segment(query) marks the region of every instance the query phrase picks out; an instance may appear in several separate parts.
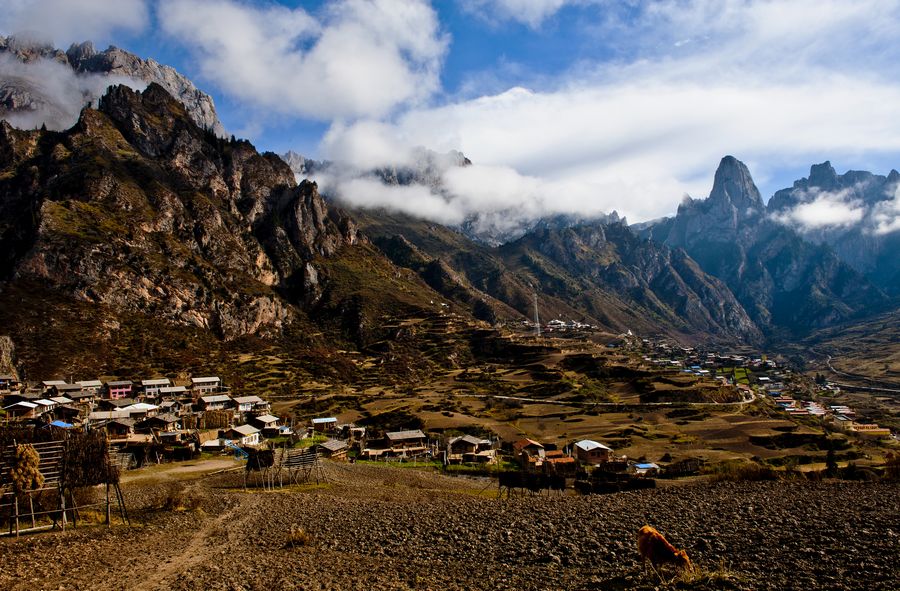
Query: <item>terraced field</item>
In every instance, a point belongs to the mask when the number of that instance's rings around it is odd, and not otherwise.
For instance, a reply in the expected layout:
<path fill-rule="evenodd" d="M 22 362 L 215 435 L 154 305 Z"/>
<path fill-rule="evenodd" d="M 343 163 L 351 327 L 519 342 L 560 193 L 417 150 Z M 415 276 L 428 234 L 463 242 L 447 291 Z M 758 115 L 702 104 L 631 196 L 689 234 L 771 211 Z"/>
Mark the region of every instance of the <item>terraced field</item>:
<path fill-rule="evenodd" d="M 402 417 L 432 433 L 475 433 L 508 441 L 526 437 L 563 447 L 585 437 L 605 442 L 619 454 L 653 461 L 698 458 L 710 463 L 742 459 L 768 460 L 777 465 L 823 462 L 829 444 L 839 449 L 839 461 L 880 462 L 885 450 L 877 444 L 849 440 L 842 434 L 826 433 L 820 422 L 789 417 L 767 399 L 750 399 L 733 388 L 700 377 L 648 368 L 636 355 L 598 345 L 587 339 L 544 339 L 539 342 L 527 336 L 488 340 L 489 347 L 474 344 L 469 361 L 447 369 L 423 359 L 422 367 L 431 367 L 413 380 L 387 384 L 379 379 L 382 369 L 364 366 L 373 360 L 361 360 L 360 371 L 367 379 L 339 388 L 312 387 L 298 400 L 276 404 L 276 410 L 304 419 L 325 414 L 377 427 L 388 417 L 395 427 L 403 427 Z M 777 438 L 786 433 L 806 434 L 821 440 L 816 446 L 801 438 Z M 419 338 L 426 338 L 427 323 L 418 322 Z M 468 338 L 471 343 L 478 333 L 457 333 L 456 339 Z"/>

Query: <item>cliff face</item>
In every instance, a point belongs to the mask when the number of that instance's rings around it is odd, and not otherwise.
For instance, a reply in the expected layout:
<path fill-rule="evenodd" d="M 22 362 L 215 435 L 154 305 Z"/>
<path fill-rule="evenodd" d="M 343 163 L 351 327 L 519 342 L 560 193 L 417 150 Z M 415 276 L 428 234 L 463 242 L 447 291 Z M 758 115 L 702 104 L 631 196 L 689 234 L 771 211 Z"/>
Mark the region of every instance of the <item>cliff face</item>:
<path fill-rule="evenodd" d="M 320 300 L 328 284 L 322 261 L 362 241 L 352 221 L 326 206 L 313 183 L 296 184 L 292 172 L 275 154 L 259 154 L 248 142 L 223 140 L 194 124 L 183 105 L 155 83 L 141 93 L 122 86 L 112 88 L 96 110 L 85 110 L 76 126 L 67 132 L 21 132 L 0 121 L 0 242 L 3 252 L 0 280 L 6 285 L 34 285 L 121 313 L 140 313 L 173 323 L 211 330 L 226 340 L 248 335 L 276 334 Z"/>

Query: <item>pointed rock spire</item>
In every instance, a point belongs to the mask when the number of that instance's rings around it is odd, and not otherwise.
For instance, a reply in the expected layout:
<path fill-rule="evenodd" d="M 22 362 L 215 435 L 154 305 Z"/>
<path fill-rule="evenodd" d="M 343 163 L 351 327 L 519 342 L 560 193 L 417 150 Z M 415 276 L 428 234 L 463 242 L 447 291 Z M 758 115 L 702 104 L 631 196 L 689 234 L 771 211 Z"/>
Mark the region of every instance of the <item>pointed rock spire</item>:
<path fill-rule="evenodd" d="M 760 193 L 753 181 L 749 171 L 745 164 L 730 155 L 722 159 L 715 174 L 714 185 L 709 197 L 709 201 L 725 204 L 733 204 L 740 212 L 748 209 L 759 210 L 764 209 L 764 207 Z"/>

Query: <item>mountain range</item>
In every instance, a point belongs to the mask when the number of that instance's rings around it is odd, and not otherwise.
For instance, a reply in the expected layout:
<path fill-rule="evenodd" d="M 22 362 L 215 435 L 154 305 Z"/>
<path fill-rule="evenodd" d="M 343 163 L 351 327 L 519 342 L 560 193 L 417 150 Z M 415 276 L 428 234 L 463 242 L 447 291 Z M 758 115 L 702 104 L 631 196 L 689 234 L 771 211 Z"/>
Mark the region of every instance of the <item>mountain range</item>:
<path fill-rule="evenodd" d="M 838 257 L 828 245 L 813 243 L 789 226 L 776 220 L 767 210 L 746 166 L 731 156 L 723 158 L 715 174 L 714 187 L 706 200 L 685 199 L 674 216 L 642 229 L 643 235 L 670 247 L 683 249 L 705 270 L 725 282 L 757 325 L 767 332 L 785 330 L 793 334 L 833 325 L 879 310 L 888 304 L 888 297 L 868 279 Z"/>
<path fill-rule="evenodd" d="M 11 338 L 23 369 L 47 372 L 90 366 L 114 369 L 140 362 L 148 338 L 164 351 L 170 341 L 199 353 L 223 355 L 222 342 L 238 348 L 288 347 L 340 372 L 350 367 L 343 351 L 356 350 L 388 364 L 416 358 L 427 345 L 434 363 L 460 363 L 472 351 L 474 336 L 448 330 L 440 315 L 450 305 L 460 322 L 484 339 L 484 324 L 520 323 L 534 315 L 535 300 L 542 319 L 576 320 L 609 331 L 668 335 L 683 341 L 757 345 L 787 341 L 893 310 L 899 283 L 891 214 L 898 174 L 836 173 L 829 163 L 813 166 L 809 177 L 776 194 L 766 206 L 745 165 L 729 155 L 720 161 L 709 198 L 684 200 L 673 217 L 632 226 L 614 213 L 597 217 L 555 216 L 500 232 L 480 218 L 452 227 L 384 209 L 358 209 L 320 194 L 316 183 L 305 179 L 333 165 L 290 155 L 260 154 L 248 141 L 224 139 L 211 101 L 177 72 L 112 48 L 98 53 L 87 43 L 64 52 L 0 40 L 0 52 L 12 52 L 23 67 L 50 59 L 79 76 L 143 75 L 145 91 L 117 85 L 87 103 L 72 128 L 24 131 L 0 120 L 0 324 Z M 412 166 L 384 168 L 366 173 L 388 185 L 426 185 L 440 194 L 440 167 L 470 165 L 461 153 L 438 154 L 423 149 Z M 17 85 L 22 77 L 3 81 L 8 119 L 17 107 L 54 99 Z M 834 202 L 854 212 L 851 222 L 818 224 L 807 209 Z M 426 319 L 442 336 L 402 328 L 408 318 Z M 450 349 L 436 355 L 436 341 L 452 342 Z M 157 83 L 155 71 L 171 84 Z"/>
<path fill-rule="evenodd" d="M 431 260 L 438 260 L 482 291 L 528 316 L 530 285 L 544 294 L 548 314 L 579 318 L 617 330 L 628 328 L 726 336 L 748 343 L 782 337 L 791 338 L 885 310 L 898 283 L 889 273 L 894 257 L 881 257 L 874 278 L 860 263 L 868 254 L 864 247 L 853 251 L 857 258 L 840 256 L 845 252 L 826 240 L 817 240 L 782 218 L 792 205 L 779 193 L 767 209 L 746 165 L 727 155 L 716 170 L 713 189 L 706 200 L 685 199 L 674 217 L 628 227 L 615 213 L 587 218 L 555 216 L 534 221 L 510 233 L 494 232 L 477 217 L 449 229 L 452 238 L 436 239 L 434 231 L 423 232 L 413 219 L 392 212 L 352 210 L 353 216 L 377 242 L 400 237 L 412 243 Z M 425 185 L 440 192 L 440 176 L 429 172 L 433 167 L 407 167 L 398 172 L 374 171 L 386 184 Z M 824 235 L 850 242 L 876 241 L 887 249 L 897 235 L 875 236 L 860 226 Z M 884 202 L 894 174 L 882 178 L 866 173 L 848 173 L 847 177 L 870 178 L 881 184 L 869 190 Z M 493 278 L 516 274 L 517 291 Z M 491 262 L 487 274 L 472 259 Z M 401 265 L 405 255 L 394 261 Z"/>
<path fill-rule="evenodd" d="M 897 198 L 897 190 L 900 185 L 900 173 L 892 169 L 887 176 L 873 174 L 866 171 L 849 171 L 839 176 L 829 161 L 811 167 L 809 177 L 796 181 L 791 188 L 777 191 L 768 203 L 768 211 L 773 217 L 791 222 L 798 217 L 796 212 L 813 211 L 818 207 L 835 207 L 838 218 L 826 220 L 831 223 L 804 223 L 801 216 L 799 227 L 801 235 L 812 243 L 829 245 L 837 256 L 890 295 L 900 295 L 900 256 L 900 202 Z"/>

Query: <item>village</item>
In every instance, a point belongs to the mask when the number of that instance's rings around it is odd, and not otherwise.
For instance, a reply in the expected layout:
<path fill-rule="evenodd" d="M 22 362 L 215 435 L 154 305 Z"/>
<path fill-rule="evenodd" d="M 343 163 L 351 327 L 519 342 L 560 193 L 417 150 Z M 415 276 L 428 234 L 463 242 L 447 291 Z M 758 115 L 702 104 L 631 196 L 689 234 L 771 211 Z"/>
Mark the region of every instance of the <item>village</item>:
<path fill-rule="evenodd" d="M 402 510 L 431 512 L 430 497 L 439 485 L 449 503 L 474 503 L 488 511 L 522 511 L 516 523 L 530 523 L 530 511 L 586 511 L 594 495 L 631 491 L 628 495 L 607 496 L 611 503 L 632 502 L 655 489 L 668 500 L 705 489 L 694 486 L 716 481 L 725 462 L 701 453 L 662 453 L 662 447 L 637 449 L 599 422 L 563 438 L 532 428 L 504 438 L 469 416 L 455 428 L 398 409 L 410 407 L 407 399 L 386 395 L 376 396 L 379 413 L 342 410 L 341 401 L 316 404 L 314 393 L 291 401 L 245 394 L 216 375 L 182 376 L 175 378 L 156 376 L 134 379 L 50 380 L 26 383 L 0 375 L 0 428 L 8 426 L 10 437 L 29 436 L 28 442 L 7 439 L 6 464 L 19 466 L 12 450 L 33 449 L 39 458 L 41 487 L 24 496 L 14 494 L 14 484 L 3 493 L 9 536 L 103 522 L 112 533 L 96 535 L 131 536 L 130 528 L 116 529 L 113 524 L 178 518 L 193 510 L 186 519 L 206 523 L 193 536 L 218 542 L 220 523 L 259 503 L 275 516 L 272 527 L 290 530 L 276 552 L 296 555 L 306 544 L 328 543 L 316 512 L 300 520 L 291 511 L 344 495 L 365 507 L 360 514 L 369 515 L 373 503 L 393 508 L 396 498 L 411 499 Z M 608 408 L 609 416 L 631 414 L 628 425 L 650 424 L 652 415 L 682 417 L 690 410 L 704 421 L 704 413 L 728 413 L 744 418 L 748 405 L 781 416 L 776 422 L 793 428 L 795 422 L 872 440 L 890 435 L 848 405 L 825 402 L 837 393 L 831 384 L 796 372 L 765 356 L 727 354 L 671 345 L 663 340 L 628 338 L 606 345 L 606 351 L 624 351 L 632 367 L 648 368 L 643 374 L 699 383 L 716 382 L 733 396 L 725 402 L 639 402 L 636 397 Z M 60 463 L 62 457 L 78 458 L 84 465 L 108 467 L 76 479 Z M 772 479 L 774 463 L 740 462 L 756 466 Z M 245 519 L 257 522 L 263 515 L 254 513 Z M 849 465 L 837 474 L 856 474 Z M 259 494 L 276 489 L 285 494 Z M 190 541 L 172 545 L 190 548 Z M 437 520 L 432 531 L 443 531 Z M 303 500 L 284 504 L 284 498 Z"/>
<path fill-rule="evenodd" d="M 150 464 L 194 459 L 201 454 L 231 454 L 243 460 L 254 450 L 278 448 L 313 448 L 319 457 L 340 461 L 422 462 L 449 467 L 469 466 L 487 470 L 513 470 L 572 479 L 590 469 L 639 477 L 657 476 L 663 472 L 657 464 L 632 460 L 615 454 L 612 448 L 591 439 L 578 440 L 563 449 L 525 437 L 508 442 L 466 434 L 430 436 L 417 427 L 383 432 L 339 421 L 337 417 L 315 417 L 302 422 L 272 414 L 271 404 L 258 396 L 233 396 L 218 376 L 191 377 L 189 383 L 178 385 L 168 378 L 129 380 L 44 381 L 33 385 L 21 384 L 9 377 L 0 377 L 4 424 L 50 430 L 100 431 L 106 435 L 112 453 L 121 459 L 125 468 L 137 468 Z"/>
<path fill-rule="evenodd" d="M 594 437 L 570 441 L 564 445 L 538 441 L 529 433 L 515 440 L 461 433 L 425 433 L 421 425 L 397 426 L 392 430 L 377 429 L 340 421 L 337 416 L 299 417 L 292 413 L 274 414 L 271 403 L 259 396 L 234 395 L 218 376 L 201 376 L 174 380 L 162 376 L 132 381 L 123 379 L 71 381 L 49 380 L 24 385 L 11 376 L 0 376 L 0 421 L 49 429 L 103 430 L 113 451 L 130 467 L 195 458 L 200 454 L 231 454 L 245 458 L 247 448 L 313 447 L 321 457 L 354 461 L 424 461 L 450 467 L 465 465 L 482 469 L 499 466 L 568 477 L 602 466 L 604 472 L 617 472 L 640 476 L 695 473 L 698 466 L 666 466 L 616 455 L 613 449 Z M 728 354 L 675 344 L 663 338 L 639 338 L 627 332 L 606 347 L 627 351 L 643 367 L 666 374 L 680 374 L 700 380 L 710 380 L 740 392 L 745 402 L 766 397 L 785 415 L 817 421 L 835 430 L 864 439 L 896 439 L 897 435 L 867 418 L 860 418 L 851 406 L 826 401 L 841 390 L 825 380 L 812 380 L 763 355 Z"/>
<path fill-rule="evenodd" d="M 649 366 L 718 381 L 725 385 L 735 387 L 748 395 L 769 397 L 785 414 L 794 417 L 812 417 L 840 431 L 865 439 L 897 439 L 900 435 L 870 420 L 859 417 L 854 409 L 845 404 L 830 404 L 821 401 L 841 393 L 840 387 L 822 378 L 814 381 L 804 375 L 795 372 L 764 355 L 726 354 L 673 344 L 664 339 L 632 338 L 622 342 L 621 346 L 631 347 L 640 353 L 643 362 Z"/>
<path fill-rule="evenodd" d="M 135 380 L 120 379 L 71 381 L 53 380 L 24 384 L 9 376 L 0 376 L 0 422 L 43 429 L 102 431 L 125 468 L 197 458 L 201 454 L 230 454 L 245 460 L 249 451 L 261 449 L 312 448 L 320 457 L 346 461 L 423 462 L 453 470 L 463 466 L 482 471 L 512 470 L 573 478 L 593 472 L 643 477 L 696 474 L 700 466 L 696 460 L 663 467 L 644 458 L 633 459 L 618 454 L 599 437 L 583 437 L 562 443 L 542 441 L 528 433 L 509 441 L 483 432 L 426 432 L 424 424 L 392 425 L 390 429 L 361 426 L 334 416 L 301 416 L 289 410 L 274 412 L 271 403 L 258 395 L 237 395 L 217 375 L 176 379 L 157 377 Z M 831 429 L 864 439 L 885 439 L 897 436 L 869 419 L 858 418 L 856 410 L 845 404 L 825 402 L 841 390 L 836 386 L 795 372 L 764 355 L 727 354 L 674 344 L 665 339 L 639 338 L 627 332 L 606 347 L 626 351 L 641 367 L 667 375 L 679 375 L 716 383 L 740 393 L 744 404 L 764 397 L 789 417 L 817 421 Z"/>

